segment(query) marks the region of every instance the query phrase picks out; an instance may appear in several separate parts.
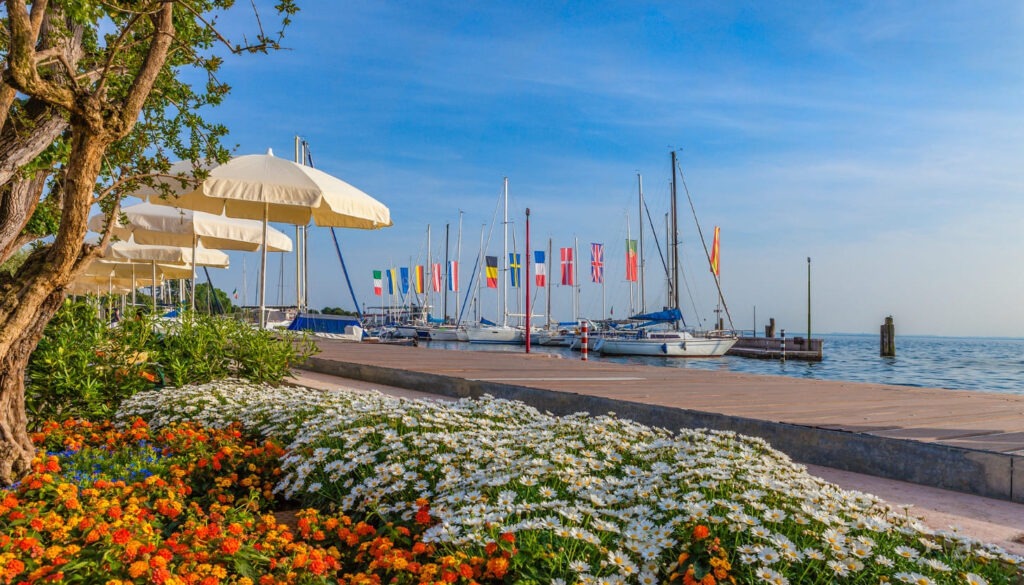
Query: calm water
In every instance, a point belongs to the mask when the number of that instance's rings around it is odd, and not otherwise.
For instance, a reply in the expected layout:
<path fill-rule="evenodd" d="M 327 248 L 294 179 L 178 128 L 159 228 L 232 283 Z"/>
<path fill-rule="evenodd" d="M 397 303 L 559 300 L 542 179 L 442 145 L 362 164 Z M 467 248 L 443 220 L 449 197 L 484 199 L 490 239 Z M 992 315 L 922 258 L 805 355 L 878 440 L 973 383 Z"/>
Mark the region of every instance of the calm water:
<path fill-rule="evenodd" d="M 1024 339 L 897 336 L 897 356 L 893 358 L 880 358 L 878 335 L 824 335 L 824 360 L 818 363 L 751 359 L 728 356 L 708 359 L 682 359 L 643 357 L 602 357 L 591 355 L 589 359 L 672 367 L 820 379 L 881 383 L 886 384 L 1024 394 Z M 471 351 L 523 351 L 523 347 L 449 342 L 429 342 L 426 346 Z M 580 354 L 564 349 L 532 346 L 532 351 L 562 354 L 577 360 Z"/>

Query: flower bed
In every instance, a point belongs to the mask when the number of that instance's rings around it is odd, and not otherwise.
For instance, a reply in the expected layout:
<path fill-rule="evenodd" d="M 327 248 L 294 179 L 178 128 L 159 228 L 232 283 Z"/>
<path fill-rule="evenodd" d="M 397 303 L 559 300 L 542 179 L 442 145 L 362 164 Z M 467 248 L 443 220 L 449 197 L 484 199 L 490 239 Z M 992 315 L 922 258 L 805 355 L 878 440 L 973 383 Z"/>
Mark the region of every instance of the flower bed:
<path fill-rule="evenodd" d="M 441 574 L 455 579 L 504 578 L 526 583 L 766 582 L 771 583 L 1011 583 L 1020 580 L 1021 559 L 953 532 L 934 532 L 896 513 L 874 497 L 840 489 L 814 477 L 762 441 L 729 433 L 693 429 L 673 433 L 606 416 L 553 417 L 519 403 L 490 399 L 451 404 L 405 400 L 378 395 L 223 383 L 137 395 L 121 407 L 122 421 L 141 416 L 156 428 L 187 420 L 218 428 L 237 422 L 259 439 L 273 438 L 285 446 L 284 474 L 273 490 L 279 495 L 324 510 L 337 510 L 352 517 L 423 528 L 422 544 L 452 558 L 449 568 L 468 567 L 468 578 L 459 570 Z"/>

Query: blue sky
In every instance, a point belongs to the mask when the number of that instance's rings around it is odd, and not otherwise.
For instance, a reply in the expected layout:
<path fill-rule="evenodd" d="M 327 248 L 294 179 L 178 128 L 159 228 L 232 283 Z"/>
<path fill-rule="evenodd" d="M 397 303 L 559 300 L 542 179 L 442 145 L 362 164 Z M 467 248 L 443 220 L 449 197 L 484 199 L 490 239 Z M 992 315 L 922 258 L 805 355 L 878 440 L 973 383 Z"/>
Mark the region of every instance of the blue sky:
<path fill-rule="evenodd" d="M 228 125 L 239 155 L 267 151 L 291 158 L 296 134 L 309 142 L 316 166 L 358 187 L 390 206 L 395 227 L 373 232 L 338 231 L 360 303 L 373 306 L 371 270 L 425 262 L 427 224 L 432 228 L 434 256 L 440 255 L 444 226 L 451 223 L 453 256 L 459 212 L 463 211 L 463 280 L 479 248 L 481 227 L 490 222 L 505 177 L 509 177 L 510 211 L 519 249 L 523 249 L 525 207 L 532 209 L 532 240 L 566 247 L 577 236 L 583 251 L 591 241 L 606 243 L 608 305 L 618 317 L 629 310 L 623 263 L 627 211 L 636 237 L 636 172 L 642 173 L 648 202 L 663 240 L 663 214 L 668 210 L 669 151 L 676 148 L 704 232 L 722 226 L 722 285 L 737 328 L 759 327 L 771 316 L 791 332 L 806 331 L 807 257 L 812 257 L 814 332 L 873 332 L 890 313 L 903 334 L 1024 336 L 1024 5 L 1017 2 L 738 3 L 728 2 L 306 2 L 284 41 L 289 49 L 264 57 L 230 58 L 221 77 L 235 89 L 213 116 Z M 691 288 L 682 307 L 690 322 L 712 321 L 716 294 L 681 190 L 683 263 Z M 311 237 L 311 305 L 352 307 L 328 230 L 315 228 Z M 648 248 L 647 307 L 666 303 L 652 247 Z M 232 253 L 232 269 L 211 272 L 219 288 L 242 290 L 242 254 Z M 581 268 L 583 314 L 601 316 L 601 287 L 590 283 Z M 569 291 L 553 289 L 556 318 L 570 318 Z M 255 296 L 257 254 L 245 255 L 250 302 Z M 279 259 L 271 258 L 268 299 L 277 300 Z M 286 300 L 294 297 L 291 258 L 285 260 Z M 484 293 L 485 314 L 494 319 L 496 296 Z M 499 225 L 488 253 L 502 251 Z M 242 6 L 228 27 L 244 27 Z"/>

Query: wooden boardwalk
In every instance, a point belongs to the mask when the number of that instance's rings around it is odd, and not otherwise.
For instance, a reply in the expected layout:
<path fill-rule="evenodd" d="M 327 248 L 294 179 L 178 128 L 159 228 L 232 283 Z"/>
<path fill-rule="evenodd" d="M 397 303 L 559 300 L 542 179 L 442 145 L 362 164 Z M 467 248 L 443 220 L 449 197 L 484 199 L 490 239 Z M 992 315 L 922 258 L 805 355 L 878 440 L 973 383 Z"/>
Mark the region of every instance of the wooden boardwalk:
<path fill-rule="evenodd" d="M 357 366 L 345 375 L 378 381 L 377 372 L 394 371 L 426 375 L 425 380 L 448 380 L 453 384 L 477 383 L 541 390 L 577 395 L 582 410 L 587 410 L 585 398 L 609 399 L 802 427 L 900 441 L 875 443 L 887 448 L 907 441 L 999 455 L 1006 459 L 1007 484 L 1018 484 L 1006 498 L 1024 502 L 1024 396 L 757 375 L 567 359 L 545 354 L 449 350 L 319 341 L 322 352 L 312 360 L 323 368 L 329 363 Z M 807 461 L 861 471 L 834 461 Z M 843 436 L 835 433 L 822 440 Z"/>

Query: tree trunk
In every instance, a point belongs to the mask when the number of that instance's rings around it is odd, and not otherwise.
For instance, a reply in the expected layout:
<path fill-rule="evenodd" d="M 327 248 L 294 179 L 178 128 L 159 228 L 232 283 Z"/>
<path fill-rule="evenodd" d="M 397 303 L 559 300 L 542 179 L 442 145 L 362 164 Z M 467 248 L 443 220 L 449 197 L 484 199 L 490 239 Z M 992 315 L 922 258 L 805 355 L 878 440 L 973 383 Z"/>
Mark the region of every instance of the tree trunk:
<path fill-rule="evenodd" d="M 0 484 L 8 485 L 22 476 L 29 468 L 34 451 L 27 433 L 24 376 L 29 357 L 41 338 L 45 327 L 62 303 L 68 283 L 88 265 L 96 251 L 84 243 L 93 189 L 100 170 L 100 162 L 110 138 L 81 130 L 73 130 L 60 226 L 52 244 L 32 254 L 19 270 L 14 278 L 3 283 L 0 292 Z"/>
<path fill-rule="evenodd" d="M 42 337 L 45 326 L 59 308 L 64 298 L 63 288 L 50 294 L 39 307 L 38 317 L 27 327 L 20 330 L 20 334 L 0 363 L 0 485 L 10 485 L 29 472 L 35 450 L 27 431 L 27 420 L 24 397 L 25 387 L 25 371 L 31 354 Z"/>

